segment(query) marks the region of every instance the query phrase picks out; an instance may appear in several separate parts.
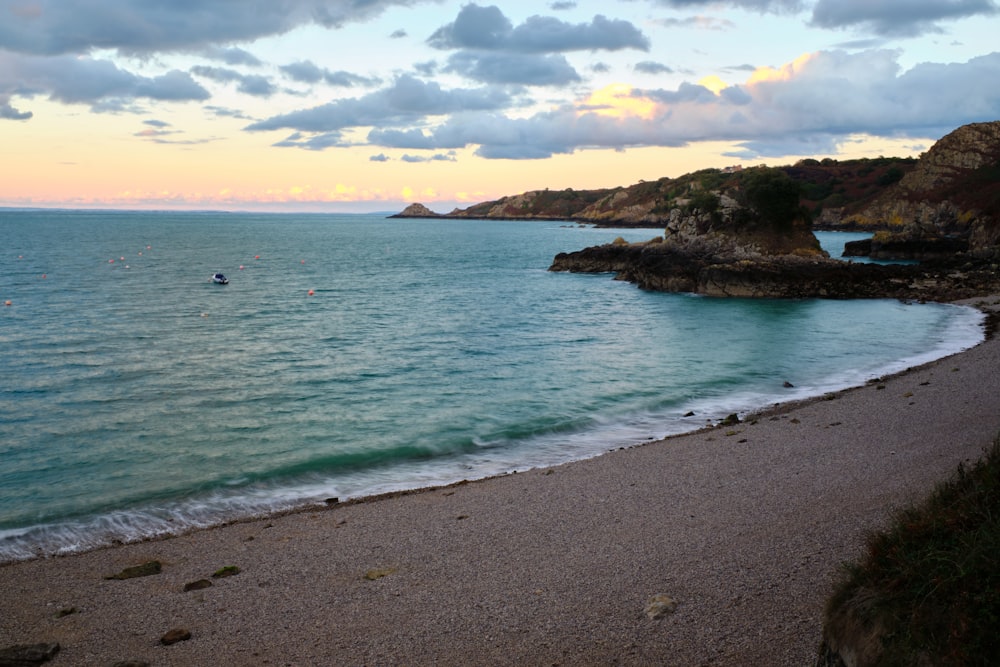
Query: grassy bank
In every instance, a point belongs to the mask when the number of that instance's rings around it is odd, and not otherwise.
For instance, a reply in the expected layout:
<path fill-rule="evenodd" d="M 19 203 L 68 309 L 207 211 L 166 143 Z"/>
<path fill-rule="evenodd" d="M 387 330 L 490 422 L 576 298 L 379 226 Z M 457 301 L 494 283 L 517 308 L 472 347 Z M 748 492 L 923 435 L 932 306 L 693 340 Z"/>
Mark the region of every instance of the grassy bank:
<path fill-rule="evenodd" d="M 870 536 L 862 562 L 846 566 L 844 577 L 828 603 L 820 664 L 907 666 L 918 665 L 1000 665 L 1000 436 L 983 458 L 972 467 L 960 466 L 952 479 L 938 486 L 923 504 L 899 512 L 888 529 Z"/>

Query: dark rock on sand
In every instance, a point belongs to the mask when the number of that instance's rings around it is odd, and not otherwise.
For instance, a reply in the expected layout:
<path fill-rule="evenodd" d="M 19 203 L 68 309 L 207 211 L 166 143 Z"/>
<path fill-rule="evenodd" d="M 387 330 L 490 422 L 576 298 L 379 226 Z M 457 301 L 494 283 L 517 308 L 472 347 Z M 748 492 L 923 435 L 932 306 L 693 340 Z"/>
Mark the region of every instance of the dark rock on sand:
<path fill-rule="evenodd" d="M 39 643 L 27 645 L 18 645 L 0 649 L 0 667 L 29 667 L 42 664 L 53 659 L 60 650 L 60 645 L 56 643 Z"/>
<path fill-rule="evenodd" d="M 172 629 L 162 636 L 160 642 L 164 645 L 171 645 L 183 641 L 190 640 L 192 636 L 190 631 L 185 629 Z"/>
<path fill-rule="evenodd" d="M 200 590 L 213 586 L 212 582 L 207 579 L 202 579 L 196 581 L 190 582 L 186 584 L 183 589 L 185 593 L 186 592 Z"/>
<path fill-rule="evenodd" d="M 162 569 L 162 565 L 157 559 L 140 565 L 126 568 L 114 575 L 105 576 L 105 580 L 122 580 L 153 575 L 161 573 Z"/>

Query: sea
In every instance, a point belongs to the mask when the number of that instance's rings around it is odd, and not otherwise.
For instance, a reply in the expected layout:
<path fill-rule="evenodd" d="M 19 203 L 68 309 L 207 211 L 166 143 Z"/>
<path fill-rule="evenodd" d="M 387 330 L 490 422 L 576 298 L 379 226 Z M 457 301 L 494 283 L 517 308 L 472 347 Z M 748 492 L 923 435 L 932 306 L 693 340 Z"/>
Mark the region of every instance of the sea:
<path fill-rule="evenodd" d="M 745 300 L 644 291 L 610 276 L 548 272 L 554 255 L 615 240 L 649 240 L 657 230 L 602 229 L 565 222 L 386 219 L 385 215 L 102 211 L 0 209 L 0 563 L 70 553 L 346 499 L 504 474 L 576 460 L 703 427 L 726 416 L 845 388 L 968 348 L 983 340 L 983 316 L 973 308 L 883 300 Z M 820 234 L 825 247 L 835 248 L 853 236 Z M 217 271 L 229 277 L 225 286 L 210 281 Z"/>

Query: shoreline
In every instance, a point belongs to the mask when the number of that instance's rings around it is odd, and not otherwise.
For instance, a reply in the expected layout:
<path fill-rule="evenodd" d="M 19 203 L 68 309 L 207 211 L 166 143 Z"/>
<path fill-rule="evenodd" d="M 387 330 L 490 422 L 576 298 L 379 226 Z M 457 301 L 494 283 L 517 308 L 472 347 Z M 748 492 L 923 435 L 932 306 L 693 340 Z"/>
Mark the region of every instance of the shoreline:
<path fill-rule="evenodd" d="M 188 514 L 182 504 L 140 509 L 136 512 L 111 513 L 87 530 L 87 524 L 75 524 L 69 521 L 28 527 L 24 532 L 11 538 L 0 536 L 0 542 L 9 538 L 14 545 L 21 535 L 47 535 L 46 541 L 21 543 L 18 550 L 0 548 L 0 566 L 32 560 L 65 557 L 118 546 L 173 538 L 238 523 L 270 519 L 291 514 L 439 489 L 532 470 L 555 467 L 600 456 L 612 451 L 698 433 L 718 427 L 728 414 L 740 414 L 746 419 L 822 399 L 827 396 L 856 388 L 874 380 L 890 377 L 959 353 L 979 344 L 966 340 L 962 349 L 941 344 L 933 348 L 933 355 L 941 355 L 943 346 L 951 349 L 943 356 L 932 356 L 927 350 L 886 364 L 872 373 L 854 377 L 837 375 L 834 382 L 821 382 L 803 393 L 800 387 L 784 398 L 776 394 L 763 401 L 759 395 L 752 401 L 731 401 L 724 405 L 696 406 L 683 418 L 685 430 L 677 430 L 678 423 L 660 431 L 660 435 L 633 433 L 631 438 L 622 438 L 619 433 L 610 446 L 608 434 L 592 437 L 599 447 L 576 452 L 574 457 L 548 457 L 538 461 L 523 461 L 510 467 L 467 477 L 443 474 L 438 480 L 429 479 L 415 486 L 403 484 L 381 484 L 382 488 L 363 487 L 360 493 L 341 495 L 310 494 L 297 501 L 275 502 L 272 506 L 263 501 L 255 508 L 246 508 L 199 517 Z M 983 318 L 975 327 L 989 337 L 1000 312 L 993 316 L 975 305 L 977 298 L 938 304 L 962 307 L 981 314 Z M 963 323 L 960 339 L 964 340 L 968 325 Z M 106 528 L 106 524 L 117 525 L 118 531 Z M 195 497 L 190 501 L 197 505 L 200 499 Z"/>
<path fill-rule="evenodd" d="M 168 665 L 311 664 L 810 664 L 820 640 L 822 608 L 841 562 L 859 556 L 865 532 L 885 525 L 893 508 L 919 500 L 963 462 L 977 459 L 1000 430 L 1000 342 L 988 334 L 1000 308 L 1000 297 L 961 301 L 988 311 L 987 339 L 973 348 L 860 386 L 767 408 L 732 426 L 716 426 L 618 449 L 581 461 L 442 486 L 383 494 L 81 553 L 0 565 L 0 646 L 57 641 L 63 648 L 52 665 L 108 664 L 128 659 Z M 103 577 L 155 558 L 164 565 L 160 575 L 110 582 Z M 650 596 L 667 594 L 679 604 L 672 614 L 652 620 L 643 612 Z M 184 585 L 233 564 L 241 572 L 200 591 L 183 592 Z M 191 630 L 191 640 L 164 647 L 158 639 L 173 627 Z"/>

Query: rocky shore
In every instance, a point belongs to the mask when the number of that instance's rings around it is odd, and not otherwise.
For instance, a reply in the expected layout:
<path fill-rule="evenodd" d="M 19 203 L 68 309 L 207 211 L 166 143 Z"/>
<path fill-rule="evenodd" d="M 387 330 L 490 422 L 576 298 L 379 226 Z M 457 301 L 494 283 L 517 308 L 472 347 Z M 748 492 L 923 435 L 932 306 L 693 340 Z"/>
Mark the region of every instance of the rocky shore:
<path fill-rule="evenodd" d="M 636 244 L 608 244 L 556 255 L 549 270 L 585 273 L 615 273 L 617 279 L 633 282 L 641 288 L 673 292 L 688 292 L 711 296 L 786 298 L 893 298 L 918 301 L 952 301 L 1000 291 L 1000 260 L 992 257 L 957 256 L 917 265 L 886 265 L 851 263 L 827 258 L 786 255 L 743 257 L 699 253 L 658 242 Z"/>

